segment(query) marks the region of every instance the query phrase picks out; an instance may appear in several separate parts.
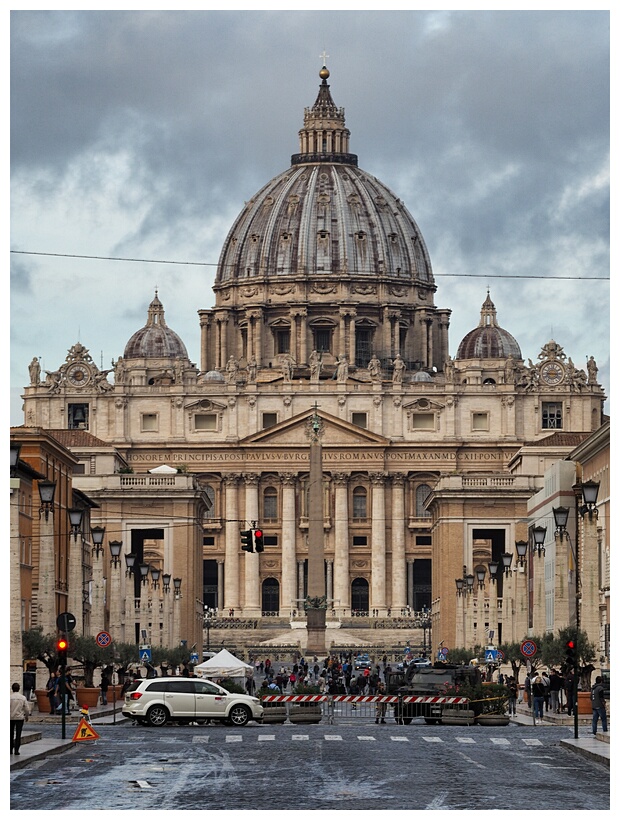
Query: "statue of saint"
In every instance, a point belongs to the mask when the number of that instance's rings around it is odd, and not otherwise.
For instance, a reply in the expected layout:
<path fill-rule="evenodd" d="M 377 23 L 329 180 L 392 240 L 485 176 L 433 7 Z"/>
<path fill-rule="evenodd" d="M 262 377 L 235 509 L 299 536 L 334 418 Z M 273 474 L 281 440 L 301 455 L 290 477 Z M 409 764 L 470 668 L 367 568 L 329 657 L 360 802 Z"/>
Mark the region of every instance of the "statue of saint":
<path fill-rule="evenodd" d="M 232 385 L 236 384 L 236 380 L 238 371 L 238 364 L 234 356 L 231 355 L 226 365 L 226 377 L 227 383 Z"/>
<path fill-rule="evenodd" d="M 588 384 L 596 384 L 597 380 L 598 368 L 593 356 L 590 356 L 587 362 Z"/>
<path fill-rule="evenodd" d="M 373 381 L 380 379 L 381 375 L 381 364 L 379 359 L 374 355 L 373 356 L 368 364 L 368 371 L 370 376 Z"/>
<path fill-rule="evenodd" d="M 40 382 L 41 367 L 40 366 L 39 360 L 35 355 L 29 365 L 30 384 L 37 386 Z"/>
<path fill-rule="evenodd" d="M 310 374 L 310 380 L 314 382 L 318 381 L 320 377 L 320 373 L 322 368 L 322 356 L 315 350 L 313 350 L 309 358 Z"/>
<path fill-rule="evenodd" d="M 406 365 L 401 356 L 400 353 L 398 353 L 392 363 L 393 367 L 393 384 L 402 383 L 403 379 L 404 370 L 406 369 Z"/>
<path fill-rule="evenodd" d="M 347 359 L 345 355 L 341 354 L 338 359 L 337 367 L 336 372 L 336 377 L 338 382 L 346 382 L 348 377 L 348 370 L 349 368 Z"/>

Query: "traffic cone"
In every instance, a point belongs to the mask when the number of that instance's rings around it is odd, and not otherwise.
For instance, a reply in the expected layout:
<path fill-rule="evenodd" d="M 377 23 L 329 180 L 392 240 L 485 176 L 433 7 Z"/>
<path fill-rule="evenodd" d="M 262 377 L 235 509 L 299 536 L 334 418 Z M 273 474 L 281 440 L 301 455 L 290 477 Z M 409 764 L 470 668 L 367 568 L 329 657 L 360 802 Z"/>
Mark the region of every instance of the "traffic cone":
<path fill-rule="evenodd" d="M 80 713 L 81 717 L 89 723 L 91 723 L 90 715 L 89 713 L 89 709 L 87 705 L 85 705 L 80 709 Z"/>

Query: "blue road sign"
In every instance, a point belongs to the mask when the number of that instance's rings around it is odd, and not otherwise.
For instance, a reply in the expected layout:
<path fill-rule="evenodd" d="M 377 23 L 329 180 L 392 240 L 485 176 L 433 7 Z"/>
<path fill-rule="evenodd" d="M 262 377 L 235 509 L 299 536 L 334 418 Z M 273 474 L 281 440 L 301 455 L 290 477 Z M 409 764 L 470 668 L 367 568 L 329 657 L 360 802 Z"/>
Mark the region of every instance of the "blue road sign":
<path fill-rule="evenodd" d="M 493 663 L 497 661 L 498 653 L 497 649 L 486 649 L 485 652 L 485 661 Z"/>
<path fill-rule="evenodd" d="M 197 663 L 199 659 L 198 656 L 198 654 L 194 652 L 190 656 L 190 662 L 193 663 Z"/>
<path fill-rule="evenodd" d="M 145 661 L 150 662 L 151 660 L 151 649 L 149 648 L 141 648 L 139 651 L 139 655 L 140 661 Z"/>

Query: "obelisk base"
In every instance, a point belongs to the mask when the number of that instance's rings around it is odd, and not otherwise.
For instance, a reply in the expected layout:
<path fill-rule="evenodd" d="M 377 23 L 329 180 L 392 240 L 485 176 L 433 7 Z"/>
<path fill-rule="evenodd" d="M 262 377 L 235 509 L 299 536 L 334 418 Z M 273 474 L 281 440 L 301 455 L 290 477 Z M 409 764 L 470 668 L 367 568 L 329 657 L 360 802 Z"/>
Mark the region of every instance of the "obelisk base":
<path fill-rule="evenodd" d="M 306 655 L 314 654 L 318 656 L 325 655 L 327 651 L 325 644 L 326 624 L 326 609 L 309 608 L 306 610 L 307 620 L 307 636 Z"/>

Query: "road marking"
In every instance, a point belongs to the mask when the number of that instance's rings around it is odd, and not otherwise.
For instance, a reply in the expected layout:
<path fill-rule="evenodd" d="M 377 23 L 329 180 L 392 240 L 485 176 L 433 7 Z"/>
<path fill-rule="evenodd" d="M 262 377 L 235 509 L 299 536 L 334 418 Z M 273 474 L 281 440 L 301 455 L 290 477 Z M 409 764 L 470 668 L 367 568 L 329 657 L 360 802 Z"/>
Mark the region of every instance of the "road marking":
<path fill-rule="evenodd" d="M 510 741 L 508 739 L 502 738 L 491 738 L 490 740 L 492 744 L 501 745 L 510 745 Z"/>
<path fill-rule="evenodd" d="M 338 735 L 325 735 L 324 738 L 325 740 L 334 741 L 341 741 L 343 740 L 342 736 Z"/>
<path fill-rule="evenodd" d="M 375 739 L 375 737 L 371 736 L 357 736 L 357 739 L 361 741 L 374 741 Z"/>
<path fill-rule="evenodd" d="M 409 742 L 409 738 L 402 736 L 391 736 L 390 740 L 394 741 L 399 742 L 397 741 L 405 742 Z"/>
<path fill-rule="evenodd" d="M 136 785 L 141 788 L 148 789 L 152 788 L 151 784 L 146 781 L 142 780 L 138 780 L 134 782 L 136 783 Z"/>
<path fill-rule="evenodd" d="M 308 740 L 310 736 L 306 735 L 292 735 L 292 740 Z"/>
<path fill-rule="evenodd" d="M 526 745 L 531 746 L 538 745 L 542 745 L 542 741 L 538 739 L 523 739 L 523 741 Z"/>
<path fill-rule="evenodd" d="M 447 805 L 444 801 L 447 795 L 447 792 L 442 792 L 434 797 L 432 801 L 424 808 L 427 810 L 440 810 L 438 809 L 449 810 L 453 808 L 449 805 Z"/>
<path fill-rule="evenodd" d="M 275 741 L 275 735 L 258 734 L 258 741 Z"/>
<path fill-rule="evenodd" d="M 238 735 L 226 735 L 225 740 L 225 742 L 229 743 L 234 742 L 241 742 L 242 740 L 242 736 Z"/>
<path fill-rule="evenodd" d="M 465 760 L 472 765 L 477 767 L 481 769 L 487 768 L 483 765 L 472 759 L 466 755 L 462 752 L 459 751 L 458 754 L 463 757 L 464 761 Z"/>
<path fill-rule="evenodd" d="M 443 743 L 443 742 L 440 738 L 435 736 L 433 737 L 427 736 L 423 736 L 423 740 L 430 743 Z"/>
<path fill-rule="evenodd" d="M 201 736 L 193 736 L 192 741 L 194 743 L 208 743 L 209 739 L 209 736 L 205 736 L 199 735 Z"/>
<path fill-rule="evenodd" d="M 465 737 L 457 737 L 457 742 L 465 744 L 475 744 L 476 742 L 473 738 Z"/>

